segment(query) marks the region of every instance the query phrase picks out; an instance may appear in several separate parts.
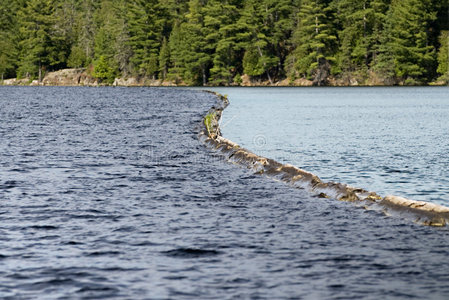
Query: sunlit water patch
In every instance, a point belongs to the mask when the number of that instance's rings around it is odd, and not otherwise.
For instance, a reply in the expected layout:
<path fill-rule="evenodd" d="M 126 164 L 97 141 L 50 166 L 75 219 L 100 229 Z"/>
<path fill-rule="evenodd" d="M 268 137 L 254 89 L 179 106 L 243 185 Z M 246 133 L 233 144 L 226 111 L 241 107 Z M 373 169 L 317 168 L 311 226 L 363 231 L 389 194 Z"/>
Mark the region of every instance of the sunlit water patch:
<path fill-rule="evenodd" d="M 260 155 L 286 163 L 290 163 L 313 173 L 326 181 L 336 181 L 371 190 L 383 195 L 392 194 L 409 198 L 449 205 L 449 88 L 444 87 L 426 88 L 271 88 L 219 88 L 213 89 L 223 94 L 228 94 L 231 104 L 224 112 L 222 123 L 222 131 L 224 136 Z"/>

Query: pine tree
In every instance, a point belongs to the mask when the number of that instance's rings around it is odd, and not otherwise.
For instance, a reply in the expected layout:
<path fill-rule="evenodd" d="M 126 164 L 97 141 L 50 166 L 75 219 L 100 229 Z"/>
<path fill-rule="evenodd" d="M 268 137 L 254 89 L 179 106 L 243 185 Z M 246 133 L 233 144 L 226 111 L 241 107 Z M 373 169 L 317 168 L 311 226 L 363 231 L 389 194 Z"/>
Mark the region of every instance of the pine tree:
<path fill-rule="evenodd" d="M 20 32 L 22 39 L 19 44 L 21 51 L 18 72 L 19 77 L 29 77 L 34 78 L 37 74 L 40 81 L 42 80 L 45 70 L 49 67 L 55 67 L 64 63 L 67 56 L 65 45 L 63 45 L 63 39 L 54 28 L 55 20 L 54 12 L 55 10 L 55 3 L 51 0 L 30 0 L 23 9 L 19 11 L 19 15 Z"/>
<path fill-rule="evenodd" d="M 115 54 L 114 58 L 118 65 L 118 67 L 122 75 L 126 77 L 133 74 L 133 70 L 132 65 L 130 62 L 133 54 L 131 46 L 129 45 L 130 37 L 129 33 L 127 29 L 127 24 L 125 19 L 118 19 L 118 29 L 117 34 L 115 38 Z M 156 71 L 151 71 L 150 74 L 155 74 Z"/>
<path fill-rule="evenodd" d="M 339 15 L 339 19 L 342 28 L 339 31 L 340 48 L 339 55 L 339 68 L 343 71 L 343 75 L 346 79 L 348 83 L 351 78 L 358 73 L 362 75 L 361 77 L 366 77 L 370 61 L 370 40 L 372 33 L 372 20 L 373 11 L 368 0 L 338 0 L 334 2 Z"/>
<path fill-rule="evenodd" d="M 325 84 L 330 73 L 330 63 L 335 61 L 335 45 L 336 37 L 332 31 L 329 21 L 329 17 L 331 13 L 325 3 L 319 0 L 303 0 L 298 14 L 299 24 L 293 35 L 293 43 L 297 46 L 293 53 L 293 55 L 296 61 L 295 68 L 299 75 L 308 78 L 312 78 L 315 85 L 321 85 Z"/>
<path fill-rule="evenodd" d="M 408 84 L 427 83 L 447 73 L 445 42 L 448 20 L 448 2 L 439 0 L 224 0 L 99 0 L 12 0 L 0 2 L 0 77 L 16 76 L 42 79 L 46 70 L 55 70 L 66 67 L 86 67 L 91 66 L 105 70 L 117 76 L 149 76 L 192 84 L 230 85 L 241 82 L 241 73 L 260 80 L 281 80 L 286 74 L 292 79 L 299 77 L 312 79 L 316 85 L 325 84 L 330 77 L 349 80 L 381 80 L 385 84 Z"/>
<path fill-rule="evenodd" d="M 279 57 L 275 56 L 271 50 L 272 46 L 270 36 L 271 33 L 267 15 L 268 11 L 268 5 L 255 0 L 248 0 L 243 11 L 238 23 L 242 31 L 238 36 L 241 46 L 245 52 L 243 59 L 243 72 L 248 75 L 253 76 L 259 76 L 265 73 L 271 84 L 273 82 L 270 73 L 270 69 L 275 66 L 276 66 L 279 61 Z"/>
<path fill-rule="evenodd" d="M 162 39 L 163 21 L 161 17 L 162 8 L 160 5 L 158 0 L 135 0 L 128 2 L 127 8 L 128 12 L 127 14 L 129 38 L 128 45 L 130 46 L 132 53 L 130 60 L 137 74 L 142 75 L 150 76 L 154 78 L 157 75 L 159 67 L 158 62 L 158 53 Z"/>
<path fill-rule="evenodd" d="M 167 14 L 165 18 L 167 19 L 166 21 L 171 24 L 170 28 L 173 28 L 175 23 L 184 21 L 184 15 L 188 12 L 189 6 L 188 4 L 190 0 L 160 0 L 160 4 L 162 8 Z"/>
<path fill-rule="evenodd" d="M 199 0 L 191 0 L 189 3 L 189 12 L 186 16 L 186 21 L 181 26 L 181 33 L 183 37 L 181 47 L 182 51 L 182 55 L 181 59 L 185 69 L 183 77 L 190 84 L 206 84 L 208 76 L 207 74 L 211 60 L 209 53 L 205 35 L 203 6 Z"/>
<path fill-rule="evenodd" d="M 160 79 L 165 80 L 167 76 L 170 60 L 170 52 L 168 43 L 166 38 L 164 36 L 159 54 L 159 65 Z"/>
<path fill-rule="evenodd" d="M 295 24 L 294 19 L 298 12 L 296 4 L 294 0 L 264 0 L 265 8 L 265 17 L 268 29 L 268 35 L 270 44 L 270 48 L 273 56 L 277 57 L 277 65 L 274 73 L 277 78 L 282 78 L 285 74 L 283 65 L 284 66 L 285 61 L 289 53 L 292 49 L 291 47 L 290 38 L 295 28 Z"/>
<path fill-rule="evenodd" d="M 240 43 L 242 41 L 236 36 L 244 30 L 238 22 L 239 16 L 239 9 L 243 9 L 241 1 L 222 1 L 221 4 L 214 5 L 214 9 L 209 10 L 214 13 L 207 14 L 209 18 L 207 22 L 211 28 L 217 28 L 218 36 L 214 37 L 217 40 L 214 54 L 213 55 L 213 66 L 210 70 L 210 79 L 213 84 L 218 85 L 228 85 L 233 83 L 235 78 L 239 77 L 238 75 L 243 72 L 241 63 L 243 58 L 243 54 L 242 47 Z"/>
<path fill-rule="evenodd" d="M 181 31 L 180 24 L 176 23 L 173 28 L 171 32 L 169 41 L 170 61 L 170 67 L 168 71 L 168 76 L 167 74 L 168 79 L 177 83 L 181 81 L 184 74 L 185 67 L 183 64 L 183 49 L 180 48 L 185 45 L 182 40 L 183 37 Z"/>
<path fill-rule="evenodd" d="M 95 36 L 96 29 L 95 18 L 95 12 L 98 7 L 97 1 L 91 0 L 82 0 L 79 10 L 76 25 L 77 31 L 77 36 L 76 40 L 72 46 L 71 53 L 69 57 L 68 62 L 71 67 L 77 67 L 88 66 L 92 62 L 94 58 Z"/>
<path fill-rule="evenodd" d="M 383 44 L 384 49 L 382 53 L 384 61 L 390 60 L 394 69 L 395 76 L 400 83 L 409 84 L 413 84 L 422 83 L 430 80 L 432 76 L 432 70 L 435 66 L 436 59 L 435 54 L 435 47 L 429 44 L 429 37 L 428 32 L 430 25 L 436 18 L 436 12 L 430 0 L 393 0 L 387 19 L 386 27 L 383 33 L 385 37 Z"/>
<path fill-rule="evenodd" d="M 375 67 L 378 62 L 378 56 L 382 49 L 382 44 L 385 38 L 383 34 L 386 21 L 386 17 L 389 7 L 391 0 L 371 0 L 370 7 L 372 12 L 370 16 L 371 20 L 372 32 L 370 38 L 370 45 L 369 54 L 371 58 L 371 68 Z"/>
<path fill-rule="evenodd" d="M 126 31 L 126 24 L 123 18 L 125 8 L 124 7 L 124 0 L 103 0 L 100 7 L 95 11 L 94 18 L 96 26 L 94 41 L 94 66 L 98 65 L 101 59 L 106 61 L 110 69 L 112 69 L 114 74 L 118 75 L 119 71 L 125 71 L 123 64 L 127 65 L 127 61 L 124 62 L 120 60 L 123 53 L 121 52 L 127 50 L 124 43 L 127 38 L 122 36 Z"/>
<path fill-rule="evenodd" d="M 438 66 L 437 71 L 440 76 L 440 78 L 439 79 L 444 81 L 449 84 L 449 31 L 445 30 L 447 31 L 442 31 L 440 37 L 440 47 L 438 53 Z"/>
<path fill-rule="evenodd" d="M 94 68 L 92 75 L 96 78 L 100 79 L 103 82 L 111 84 L 114 80 L 116 75 L 116 71 L 115 68 L 110 65 L 110 60 L 108 60 L 105 56 L 101 55 L 95 63 Z"/>
<path fill-rule="evenodd" d="M 54 27 L 54 33 L 62 39 L 59 39 L 65 43 L 64 47 L 69 47 L 75 43 L 78 32 L 77 24 L 77 20 L 79 16 L 79 12 L 80 8 L 79 1 L 75 0 L 64 0 L 62 1 L 55 1 L 54 6 L 55 4 L 54 19 L 55 22 Z M 66 52 L 68 51 L 66 48 Z"/>
<path fill-rule="evenodd" d="M 6 78 L 11 77 L 15 75 L 15 70 L 18 62 L 17 59 L 17 52 L 18 50 L 16 44 L 18 38 L 17 31 L 18 26 L 17 21 L 17 17 L 16 13 L 18 9 L 17 3 L 14 0 L 13 3 L 7 3 L 4 1 L 0 3 L 0 74 L 0 83 Z"/>

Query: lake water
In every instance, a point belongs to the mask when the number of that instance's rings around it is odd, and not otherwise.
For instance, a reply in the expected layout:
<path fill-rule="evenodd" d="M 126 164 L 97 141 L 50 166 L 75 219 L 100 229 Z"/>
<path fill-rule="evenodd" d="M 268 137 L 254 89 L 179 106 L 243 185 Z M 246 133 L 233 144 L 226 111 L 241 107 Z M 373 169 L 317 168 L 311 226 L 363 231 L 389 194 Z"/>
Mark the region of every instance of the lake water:
<path fill-rule="evenodd" d="M 222 157 L 206 148 L 197 137 L 205 112 L 217 101 L 214 95 L 191 90 L 154 88 L 92 88 L 0 87 L 0 299 L 386 299 L 449 299 L 449 265 L 445 263 L 449 254 L 449 233 L 448 229 L 420 226 L 404 220 L 357 208 L 353 204 L 312 197 L 306 193 L 224 161 Z M 270 130 L 255 127 L 247 118 L 240 129 L 242 133 L 257 129 L 266 137 L 255 140 L 258 146 L 276 143 L 268 134 Z M 295 134 L 293 143 L 312 143 L 312 137 L 299 140 L 298 130 L 287 124 L 283 132 L 271 135 L 278 138 L 287 134 Z M 232 103 L 225 117 L 231 115 L 238 102 L 231 96 Z M 287 123 L 288 109 L 278 122 Z M 225 135 L 230 135 L 229 128 L 234 121 L 224 128 Z M 321 110 L 310 105 L 316 115 Z M 306 113 L 310 119 L 319 116 Z"/>
<path fill-rule="evenodd" d="M 260 155 L 297 166 L 315 174 L 325 181 L 332 181 L 345 183 L 370 190 L 384 196 L 392 194 L 409 198 L 437 203 L 449 206 L 449 87 L 399 88 L 226 88 L 214 89 L 223 94 L 228 94 L 231 104 L 224 112 L 222 123 L 222 131 L 224 136 Z"/>

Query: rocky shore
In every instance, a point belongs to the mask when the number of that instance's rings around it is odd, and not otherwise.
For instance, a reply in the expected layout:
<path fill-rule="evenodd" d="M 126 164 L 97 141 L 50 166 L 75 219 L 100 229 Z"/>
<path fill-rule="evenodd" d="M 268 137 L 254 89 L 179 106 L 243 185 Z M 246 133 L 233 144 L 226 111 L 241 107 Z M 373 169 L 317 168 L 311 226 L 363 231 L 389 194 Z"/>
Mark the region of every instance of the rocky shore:
<path fill-rule="evenodd" d="M 259 156 L 227 139 L 221 136 L 219 124 L 223 110 L 230 104 L 226 97 L 216 94 L 219 100 L 216 105 L 212 107 L 204 118 L 204 128 L 199 134 L 199 139 L 205 143 L 208 147 L 223 154 L 228 161 L 247 168 L 258 174 L 264 175 L 287 183 L 296 188 L 307 190 L 318 198 L 326 198 L 352 202 L 366 209 L 379 211 L 387 215 L 399 216 L 413 221 L 421 225 L 436 226 L 440 227 L 449 225 L 449 207 L 421 201 L 411 200 L 395 196 L 390 196 L 382 197 L 374 192 L 370 192 L 360 188 L 356 188 L 345 184 L 330 182 L 323 182 L 320 178 L 313 174 L 288 164 L 282 164 L 273 160 Z"/>
<path fill-rule="evenodd" d="M 17 78 L 3 80 L 0 85 L 38 86 L 127 86 L 131 87 L 136 86 L 187 86 L 185 83 L 150 79 L 146 78 L 126 77 L 128 78 L 116 78 L 112 84 L 106 84 L 95 78 L 84 68 L 76 69 L 64 69 L 46 74 L 41 83 L 37 80 L 23 79 L 15 79 Z M 302 87 L 313 86 L 313 81 L 302 78 L 293 80 L 289 79 L 284 79 L 271 83 L 267 80 L 260 80 L 252 78 L 247 75 L 243 75 L 239 84 L 233 86 L 253 87 L 260 86 L 291 86 Z M 392 83 L 387 84 L 371 74 L 367 80 L 362 80 L 354 78 L 341 79 L 329 78 L 327 86 L 383 86 L 392 85 Z M 444 86 L 447 82 L 441 81 L 432 83 L 431 85 L 439 85 Z M 396 84 L 401 86 L 401 83 Z"/>
<path fill-rule="evenodd" d="M 76 69 L 64 69 L 46 74 L 41 83 L 37 80 L 23 79 L 7 79 L 3 81 L 3 85 L 35 86 L 105 86 L 110 84 L 102 83 L 99 79 L 92 77 L 86 69 L 82 68 Z M 130 78 L 116 78 L 112 84 L 112 86 L 176 86 L 176 84 L 167 81 L 153 80 L 142 78 L 128 77 Z"/>

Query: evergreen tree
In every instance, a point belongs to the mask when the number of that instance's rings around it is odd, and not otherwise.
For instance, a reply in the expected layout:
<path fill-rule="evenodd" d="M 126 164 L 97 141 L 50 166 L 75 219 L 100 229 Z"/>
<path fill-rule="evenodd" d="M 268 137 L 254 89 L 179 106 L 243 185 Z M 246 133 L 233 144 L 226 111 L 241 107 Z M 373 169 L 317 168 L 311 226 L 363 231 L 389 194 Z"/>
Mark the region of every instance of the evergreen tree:
<path fill-rule="evenodd" d="M 371 68 L 375 67 L 378 62 L 378 56 L 382 49 L 382 43 L 385 39 L 383 35 L 384 27 L 385 22 L 386 24 L 386 17 L 390 4 L 390 0 L 371 0 L 370 6 L 371 10 L 370 21 L 372 25 L 372 33 L 370 37 L 370 45 L 369 54 L 371 58 Z"/>
<path fill-rule="evenodd" d="M 127 76 L 133 74 L 133 68 L 130 62 L 133 54 L 132 49 L 129 43 L 130 39 L 129 33 L 127 29 L 127 24 L 125 19 L 119 19 L 117 24 L 118 28 L 117 34 L 115 38 L 115 54 L 114 58 L 118 65 L 118 67 L 123 76 Z M 151 71 L 155 68 L 148 68 L 150 74 L 154 76 L 156 71 Z"/>
<path fill-rule="evenodd" d="M 3 81 L 3 79 L 14 76 L 18 61 L 17 60 L 17 50 L 16 42 L 18 38 L 17 33 L 17 26 L 18 28 L 16 12 L 19 9 L 14 0 L 12 4 L 7 2 L 3 0 L 0 4 L 0 74 L 0 80 Z"/>
<path fill-rule="evenodd" d="M 183 36 L 181 48 L 183 51 L 182 56 L 182 60 L 185 67 L 184 78 L 189 84 L 201 84 L 206 85 L 207 82 L 209 65 L 211 62 L 211 58 L 210 53 L 211 45 L 207 43 L 206 38 L 204 24 L 204 17 L 203 6 L 199 0 L 191 0 L 189 3 L 189 12 L 186 16 L 186 22 L 181 25 L 181 33 Z"/>
<path fill-rule="evenodd" d="M 122 35 L 125 31 L 125 23 L 123 19 L 124 6 L 122 0 L 103 0 L 99 9 L 95 11 L 94 17 L 97 28 L 94 39 L 94 66 L 96 66 L 100 63 L 100 59 L 106 61 L 110 69 L 114 70 L 114 74 L 118 74 L 120 65 L 119 58 L 123 43 Z"/>
<path fill-rule="evenodd" d="M 260 80 L 279 81 L 286 75 L 292 79 L 300 77 L 312 79 L 315 85 L 325 84 L 332 78 L 348 83 L 355 79 L 360 82 L 374 82 L 410 84 L 427 83 L 439 76 L 447 77 L 447 60 L 448 2 L 439 0 L 225 0 L 99 0 L 11 0 L 0 2 L 0 73 L 2 78 L 16 76 L 42 79 L 46 70 L 55 70 L 66 67 L 94 67 L 94 73 L 105 81 L 110 81 L 111 76 L 142 76 L 172 80 L 179 83 L 225 85 L 240 83 L 242 73 Z"/>
<path fill-rule="evenodd" d="M 155 77 L 157 75 L 159 67 L 158 62 L 158 54 L 162 38 L 163 22 L 161 15 L 161 7 L 158 0 L 135 0 L 128 2 L 127 6 L 128 10 L 127 16 L 128 24 L 129 39 L 128 43 L 131 49 L 132 53 L 130 60 L 137 74 Z"/>
<path fill-rule="evenodd" d="M 189 6 L 189 4 L 188 4 L 190 0 L 160 0 L 160 4 L 163 10 L 167 12 L 166 18 L 168 23 L 171 23 L 171 28 L 173 28 L 175 23 L 178 22 L 182 22 L 184 19 L 184 15 L 188 12 Z"/>
<path fill-rule="evenodd" d="M 95 18 L 95 12 L 98 7 L 97 1 L 91 0 L 83 0 L 79 5 L 78 17 L 75 24 L 76 28 L 76 39 L 71 49 L 71 53 L 68 59 L 68 65 L 71 67 L 86 67 L 92 62 L 94 58 L 95 36 L 96 29 Z"/>
<path fill-rule="evenodd" d="M 440 45 L 441 45 L 438 52 L 438 67 L 437 71 L 440 76 L 440 80 L 447 82 L 445 83 L 449 83 L 449 31 L 445 30 L 447 31 L 442 31 L 440 37 Z"/>
<path fill-rule="evenodd" d="M 423 83 L 431 79 L 436 60 L 435 55 L 435 47 L 429 44 L 429 37 L 428 32 L 430 25 L 436 18 L 436 12 L 430 0 L 393 0 L 388 14 L 386 27 L 383 33 L 385 37 L 383 45 L 385 48 L 381 54 L 388 57 L 384 61 L 391 61 L 396 78 L 402 83 L 409 84 Z"/>
<path fill-rule="evenodd" d="M 111 84 L 114 80 L 116 75 L 116 71 L 114 67 L 110 65 L 110 60 L 109 60 L 103 55 L 101 55 L 95 63 L 94 68 L 92 75 L 96 78 L 100 79 L 103 82 Z"/>
<path fill-rule="evenodd" d="M 270 73 L 270 69 L 275 66 L 276 66 L 279 61 L 279 57 L 276 57 L 271 50 L 272 46 L 270 37 L 271 31 L 267 14 L 268 14 L 268 4 L 254 0 L 247 0 L 245 7 L 238 22 L 242 32 L 237 36 L 241 40 L 240 44 L 245 52 L 243 59 L 243 72 L 248 75 L 253 76 L 259 76 L 265 73 L 270 82 L 273 83 Z"/>
<path fill-rule="evenodd" d="M 330 62 L 335 61 L 335 44 L 336 38 L 331 29 L 329 22 L 329 17 L 331 12 L 324 2 L 319 0 L 303 0 L 298 14 L 299 24 L 293 36 L 293 43 L 297 46 L 293 53 L 296 62 L 295 66 L 295 70 L 301 76 L 308 78 L 312 78 L 316 85 L 324 85 L 330 73 Z"/>
<path fill-rule="evenodd" d="M 164 81 L 167 77 L 170 60 L 170 52 L 168 43 L 166 38 L 164 36 L 159 54 L 159 66 L 160 78 Z"/>
<path fill-rule="evenodd" d="M 181 31 L 181 27 L 178 21 L 174 26 L 172 31 L 170 35 L 169 43 L 170 59 L 170 67 L 168 73 L 168 79 L 173 81 L 177 83 L 182 80 L 184 73 L 185 68 L 183 64 L 183 50 L 180 48 L 185 45 L 183 42 L 183 37 Z"/>
<path fill-rule="evenodd" d="M 273 56 L 277 57 L 277 62 L 275 75 L 279 78 L 284 75 L 284 64 L 287 56 L 292 49 L 291 47 L 290 38 L 295 28 L 295 24 L 294 19 L 298 12 L 297 10 L 296 1 L 290 0 L 264 0 L 266 16 L 265 17 L 268 29 L 268 35 L 270 44 L 270 48 Z"/>
<path fill-rule="evenodd" d="M 215 6 L 215 9 L 210 9 L 210 11 L 214 13 L 209 14 L 208 24 L 212 29 L 214 25 L 217 28 L 218 36 L 216 36 L 217 42 L 214 55 L 213 53 L 213 66 L 210 71 L 210 78 L 213 84 L 218 85 L 228 85 L 233 83 L 235 78 L 243 71 L 241 63 L 243 56 L 241 41 L 237 36 L 240 33 L 245 29 L 241 28 L 241 24 L 237 22 L 240 16 L 238 12 L 242 7 L 241 1 L 222 1 L 222 3 Z"/>
<path fill-rule="evenodd" d="M 63 39 L 54 28 L 55 20 L 54 12 L 55 10 L 55 3 L 51 0 L 29 0 L 24 8 L 19 11 L 19 15 L 20 32 L 22 39 L 19 44 L 21 49 L 18 72 L 19 78 L 24 76 L 34 78 L 37 74 L 40 81 L 42 80 L 44 71 L 49 67 L 54 67 L 61 66 L 64 62 L 67 55 Z"/>
<path fill-rule="evenodd" d="M 339 31 L 340 46 L 339 57 L 339 69 L 343 71 L 343 75 L 349 83 L 349 79 L 353 77 L 357 73 L 361 73 L 366 76 L 369 67 L 370 39 L 372 32 L 372 19 L 373 11 L 368 0 L 337 0 L 334 3 L 338 12 L 340 22 L 342 27 Z"/>
<path fill-rule="evenodd" d="M 66 45 L 64 46 L 71 46 L 75 41 L 78 33 L 77 30 L 77 21 L 79 14 L 80 6 L 78 0 L 65 0 L 54 2 L 55 7 L 54 16 L 55 25 L 54 23 L 54 33 L 56 33 Z"/>

